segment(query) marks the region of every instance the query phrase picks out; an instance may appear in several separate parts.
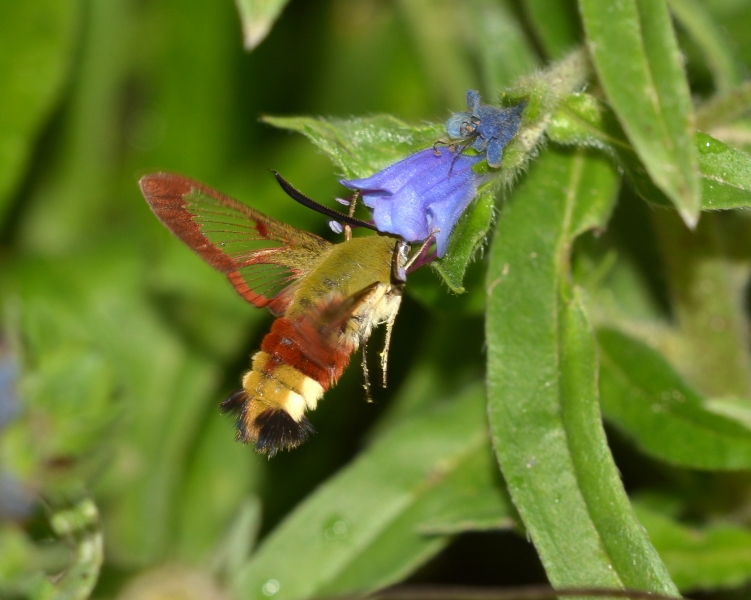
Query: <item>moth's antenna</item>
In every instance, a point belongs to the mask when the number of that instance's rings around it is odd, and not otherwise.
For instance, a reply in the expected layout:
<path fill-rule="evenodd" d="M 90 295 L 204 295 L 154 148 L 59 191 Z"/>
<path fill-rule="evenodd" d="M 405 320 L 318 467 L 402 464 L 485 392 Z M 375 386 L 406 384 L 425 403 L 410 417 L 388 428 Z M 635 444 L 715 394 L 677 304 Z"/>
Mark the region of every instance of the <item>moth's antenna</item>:
<path fill-rule="evenodd" d="M 371 223 L 358 219 L 325 206 L 304 195 L 293 186 L 276 171 L 271 170 L 283 190 L 293 199 L 299 203 L 321 214 L 331 217 L 336 220 L 353 226 L 366 228 L 377 232 L 377 228 Z"/>

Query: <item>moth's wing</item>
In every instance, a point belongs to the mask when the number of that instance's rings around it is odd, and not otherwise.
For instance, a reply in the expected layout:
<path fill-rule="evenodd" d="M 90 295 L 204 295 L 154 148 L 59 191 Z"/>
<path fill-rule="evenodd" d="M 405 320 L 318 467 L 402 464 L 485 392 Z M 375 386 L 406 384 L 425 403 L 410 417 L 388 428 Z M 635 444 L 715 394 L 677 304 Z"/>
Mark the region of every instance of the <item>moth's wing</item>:
<path fill-rule="evenodd" d="M 139 183 L 142 193 L 153 212 L 164 225 L 211 266 L 224 273 L 240 295 L 256 307 L 268 307 L 275 315 L 284 314 L 300 279 L 316 267 L 333 246 L 326 240 L 267 216 L 206 186 L 180 175 L 165 173 L 155 173 L 142 178 Z"/>
<path fill-rule="evenodd" d="M 336 357 L 340 355 L 348 356 L 362 341 L 360 337 L 359 323 L 352 323 L 351 319 L 360 311 L 381 283 L 376 282 L 349 296 L 335 292 L 303 314 L 294 324 L 302 339 L 306 340 L 306 350 L 307 358 L 320 366 L 328 367 L 337 363 Z"/>

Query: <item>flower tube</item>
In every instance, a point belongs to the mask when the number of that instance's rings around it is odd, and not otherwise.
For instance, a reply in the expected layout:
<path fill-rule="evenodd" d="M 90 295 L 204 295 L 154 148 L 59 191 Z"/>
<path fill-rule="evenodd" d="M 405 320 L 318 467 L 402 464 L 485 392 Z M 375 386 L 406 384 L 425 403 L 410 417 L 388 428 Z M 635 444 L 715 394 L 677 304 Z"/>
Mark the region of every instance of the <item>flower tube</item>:
<path fill-rule="evenodd" d="M 457 221 L 476 194 L 480 177 L 471 168 L 482 159 L 481 155 L 467 155 L 448 147 L 436 148 L 431 147 L 416 153 L 367 178 L 340 181 L 345 187 L 360 191 L 365 205 L 373 209 L 373 220 L 379 231 L 398 235 L 410 242 L 425 241 L 431 234 L 435 234 L 437 256 L 442 257 L 446 252 L 450 235 Z"/>

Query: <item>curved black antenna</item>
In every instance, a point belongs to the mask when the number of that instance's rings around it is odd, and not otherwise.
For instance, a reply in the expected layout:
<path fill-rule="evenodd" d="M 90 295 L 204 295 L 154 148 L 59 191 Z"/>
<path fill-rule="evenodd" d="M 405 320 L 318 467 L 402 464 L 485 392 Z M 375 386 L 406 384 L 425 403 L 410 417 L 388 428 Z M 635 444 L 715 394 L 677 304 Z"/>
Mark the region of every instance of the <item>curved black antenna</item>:
<path fill-rule="evenodd" d="M 325 206 L 311 199 L 303 194 L 293 186 L 275 170 L 271 170 L 283 190 L 293 199 L 299 203 L 315 211 L 344 223 L 358 227 L 362 227 L 370 229 L 374 231 L 378 231 L 375 225 L 350 216 Z"/>

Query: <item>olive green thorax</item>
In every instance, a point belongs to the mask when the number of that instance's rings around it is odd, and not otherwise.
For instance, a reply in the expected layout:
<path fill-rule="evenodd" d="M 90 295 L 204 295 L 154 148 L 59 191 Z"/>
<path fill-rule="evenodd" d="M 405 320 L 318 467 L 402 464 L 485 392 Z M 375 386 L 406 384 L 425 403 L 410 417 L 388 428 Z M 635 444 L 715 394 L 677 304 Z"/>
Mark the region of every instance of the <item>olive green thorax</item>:
<path fill-rule="evenodd" d="M 392 274 L 392 262 L 398 238 L 374 235 L 365 237 L 357 238 L 331 246 L 323 260 L 302 281 L 285 315 L 292 317 L 305 313 L 311 306 L 336 294 L 349 297 L 376 282 L 386 285 L 391 284 Z"/>

